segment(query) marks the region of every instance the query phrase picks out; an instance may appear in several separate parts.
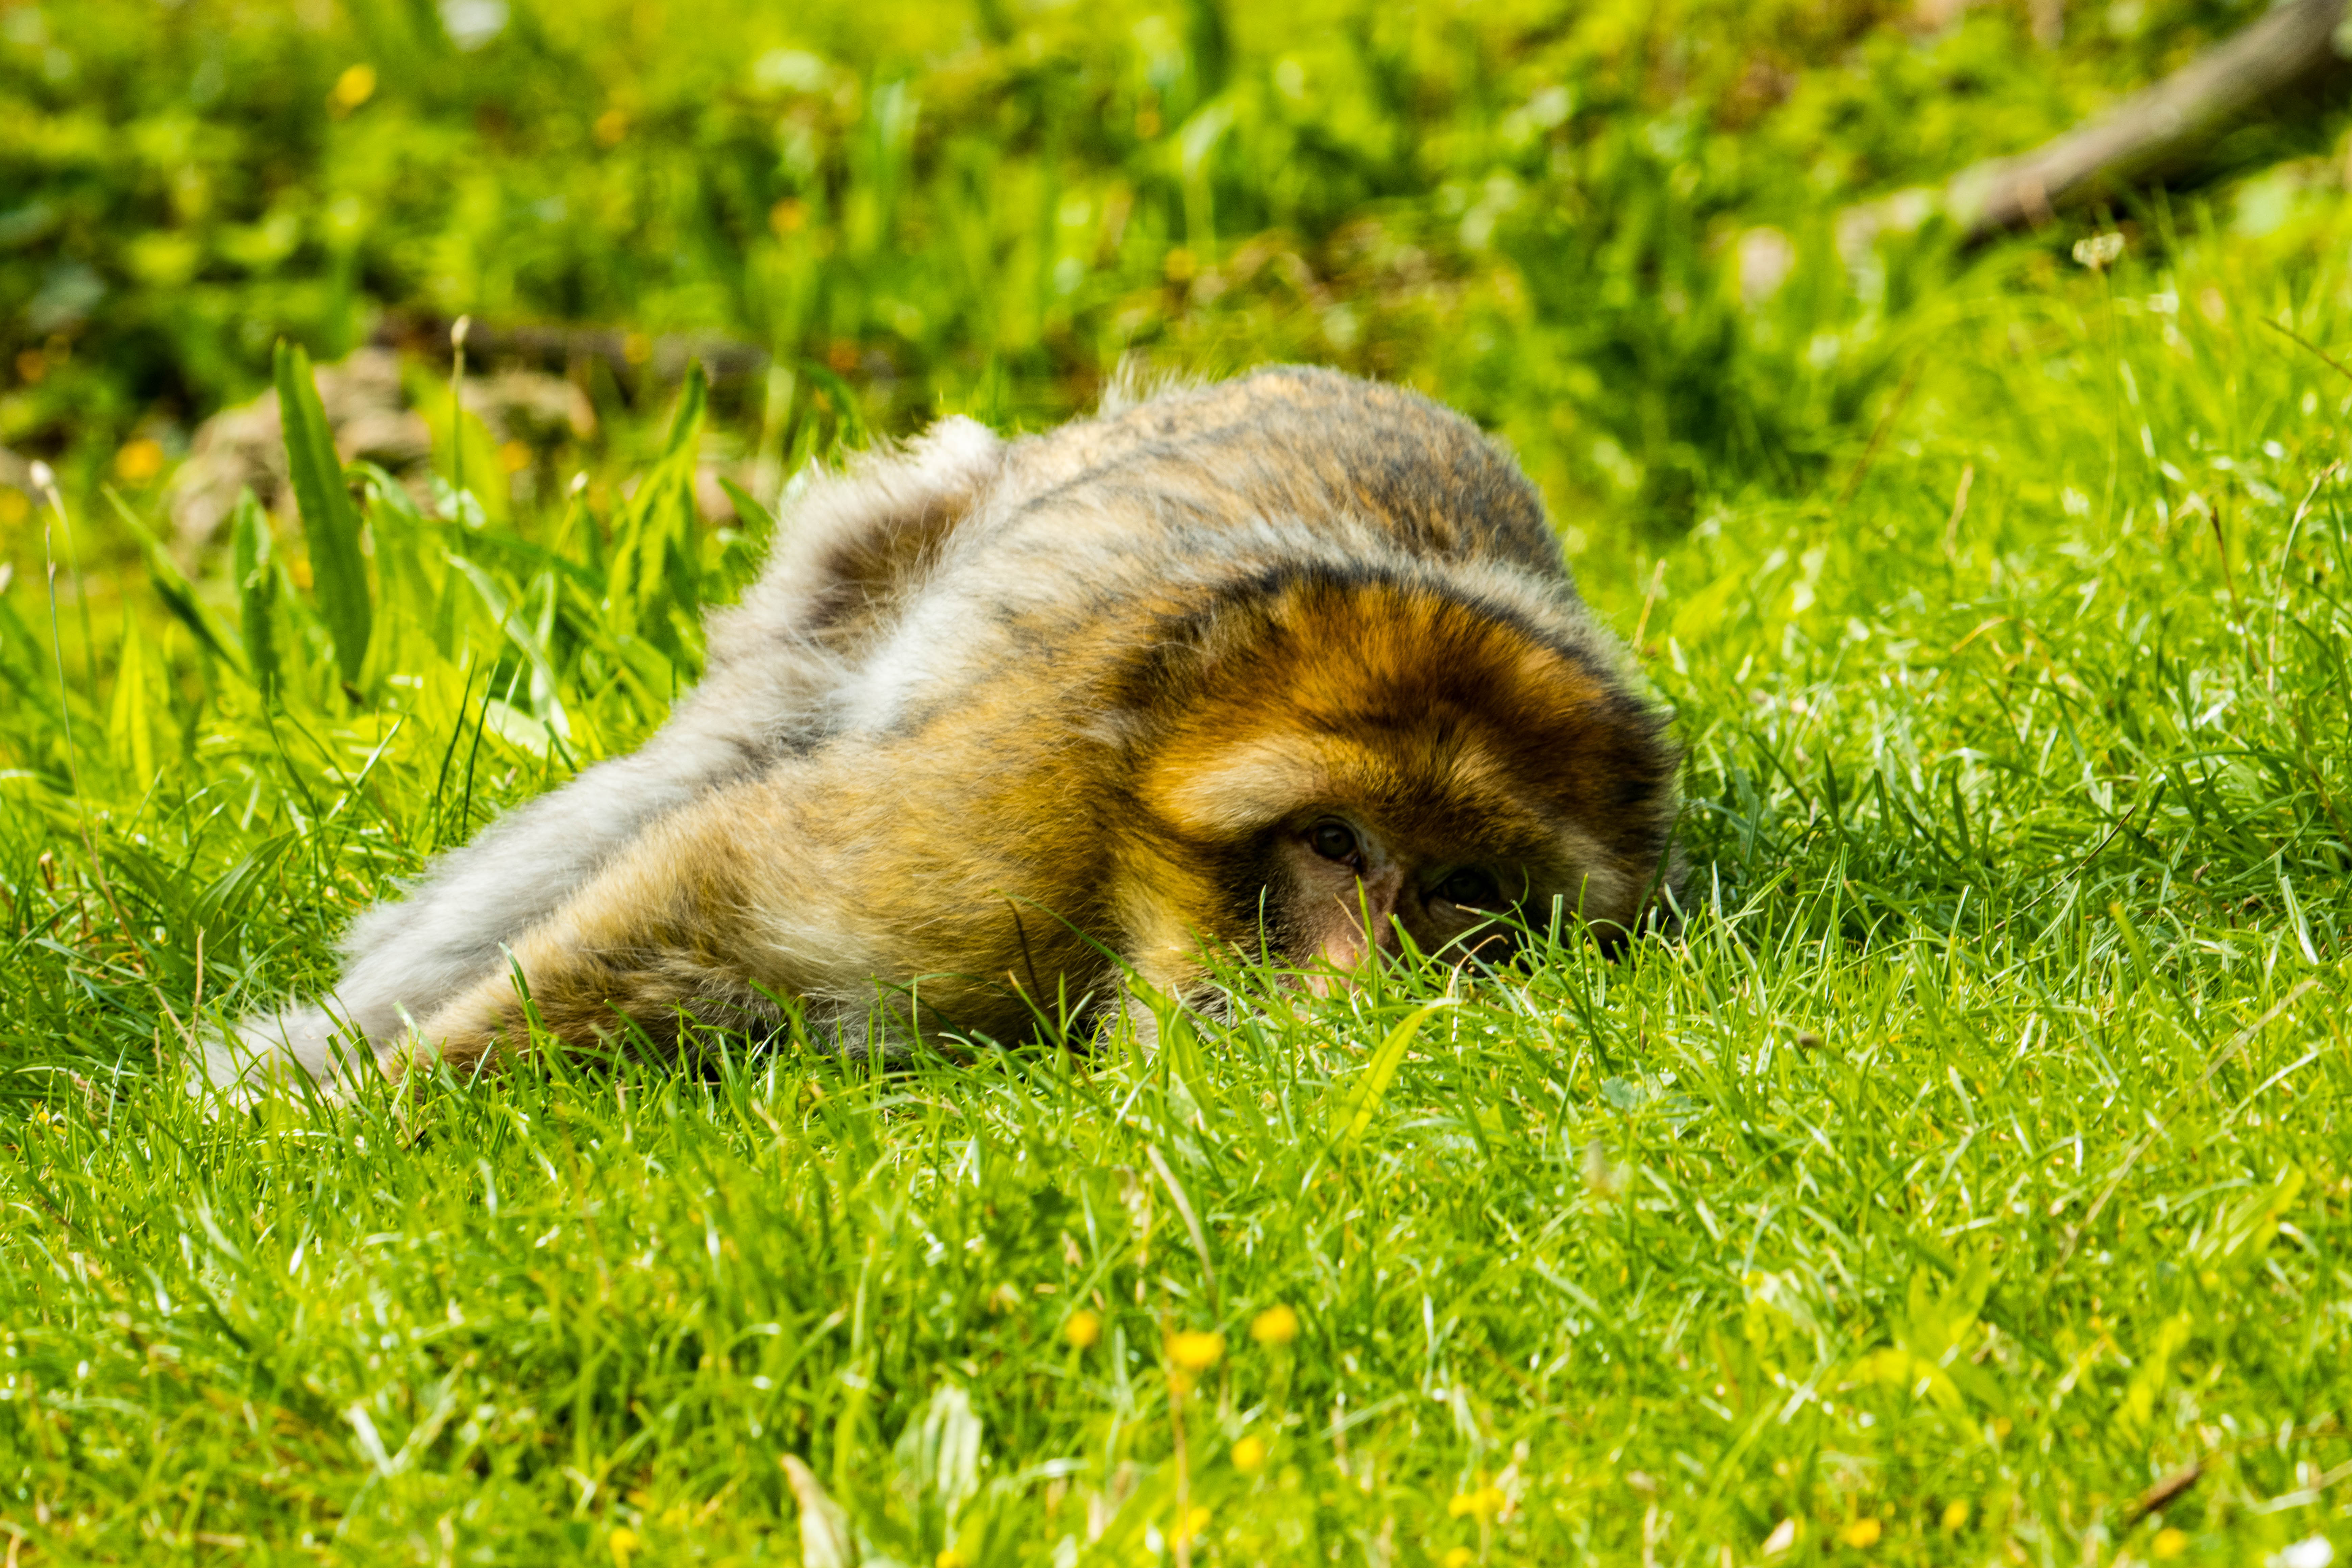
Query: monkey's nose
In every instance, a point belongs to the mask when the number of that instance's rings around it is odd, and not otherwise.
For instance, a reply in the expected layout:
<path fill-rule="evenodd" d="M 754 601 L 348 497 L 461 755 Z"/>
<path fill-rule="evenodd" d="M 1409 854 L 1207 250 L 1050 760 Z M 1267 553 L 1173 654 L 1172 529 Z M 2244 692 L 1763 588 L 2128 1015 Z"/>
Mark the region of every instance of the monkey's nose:
<path fill-rule="evenodd" d="M 1374 955 L 1391 956 L 1401 950 L 1396 917 L 1403 885 L 1402 872 L 1393 868 L 1376 867 L 1358 879 L 1345 901 L 1344 918 L 1331 924 L 1318 956 L 1334 970 L 1346 971 L 1362 968 Z"/>

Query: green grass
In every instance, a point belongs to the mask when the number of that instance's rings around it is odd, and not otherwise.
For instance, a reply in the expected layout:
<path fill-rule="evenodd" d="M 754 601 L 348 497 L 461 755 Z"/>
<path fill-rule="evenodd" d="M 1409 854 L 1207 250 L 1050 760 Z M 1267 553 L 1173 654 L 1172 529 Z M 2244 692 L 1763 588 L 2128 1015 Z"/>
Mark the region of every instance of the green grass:
<path fill-rule="evenodd" d="M 720 1061 L 709 1075 L 553 1068 L 398 1102 L 215 1116 L 166 1067 L 184 1031 L 320 980 L 337 924 L 488 811 L 645 732 L 691 664 L 690 604 L 741 581 L 750 546 L 686 531 L 675 460 L 612 515 L 545 519 L 536 540 L 369 502 L 377 627 L 352 701 L 318 598 L 285 577 L 266 605 L 280 695 L 265 707 L 224 600 L 221 646 L 142 709 L 64 676 L 81 793 L 72 794 L 47 632 L 11 610 L 7 977 L 0 1517 L 34 1561 L 793 1560 L 797 1512 L 781 1458 L 800 1455 L 877 1552 L 905 1563 L 1141 1562 L 1169 1555 L 1179 1487 L 1202 1519 L 1194 1561 L 1753 1562 L 1789 1519 L 1788 1561 L 2107 1562 L 2185 1544 L 2188 1560 L 2242 1563 L 2318 1533 L 2352 1545 L 2352 1165 L 2347 1144 L 2347 491 L 2336 463 L 2352 384 L 2255 318 L 2340 342 L 2345 276 L 2204 239 L 2164 264 L 1958 295 L 1867 468 L 1811 496 L 1723 500 L 1655 565 L 1591 552 L 1590 590 L 1644 650 L 1687 742 L 1693 910 L 1684 936 L 1607 963 L 1571 939 L 1490 981 L 1404 975 L 1325 1005 L 1268 996 L 1235 1027 L 1180 1029 L 1156 1058 L 1012 1047 L 876 1075 L 798 1050 Z M 1176 1409 L 1165 1337 L 1219 1331 L 1224 1356 Z M 2144 1521 L 2133 1499 L 2192 1462 L 2203 1478 Z M 1276 1304 L 1297 1313 L 1295 1342 L 1260 1345 L 1249 1326 Z M 976 1473 L 953 1462 L 960 1401 L 980 1426 Z"/>
<path fill-rule="evenodd" d="M 569 501 L 501 509 L 357 477 L 352 519 L 318 462 L 309 531 L 253 512 L 193 563 L 142 543 L 156 498 L 97 486 L 149 350 L 139 313 L 0 411 L 12 433 L 69 416 L 67 507 L 8 522 L 0 651 L 0 1521 L 16 1563 L 821 1562 L 783 1459 L 802 1460 L 876 1562 L 1166 1563 L 1188 1518 L 1195 1563 L 2258 1563 L 2315 1535 L 2352 1552 L 2352 1079 L 2344 974 L 2352 908 L 2352 380 L 2274 326 L 2352 362 L 2352 215 L 2333 164 L 2299 164 L 2210 203 L 2143 207 L 2114 274 L 2074 267 L 2063 236 L 1961 263 L 1927 235 L 1849 264 L 1803 190 L 1759 171 L 1811 133 L 1774 122 L 1688 198 L 1658 138 L 1685 111 L 1622 69 L 1600 6 L 1552 46 L 1600 110 L 1517 153 L 1528 198 L 1475 247 L 1449 195 L 1486 189 L 1485 127 L 1539 86 L 1489 34 L 1400 26 L 1412 93 L 1369 126 L 1448 125 L 1392 183 L 1277 203 L 1286 132 L 1244 123 L 1218 166 L 1222 295 L 1170 281 L 1185 193 L 1150 147 L 1039 152 L 1038 127 L 1133 124 L 1139 81 L 1103 65 L 1076 110 L 988 130 L 1037 83 L 982 81 L 913 162 L 919 232 L 843 228 L 894 267 L 866 293 L 850 253 L 812 274 L 836 302 L 772 337 L 794 369 L 762 410 L 642 389 Z M 1108 358 L 1139 343 L 1181 365 L 1303 354 L 1408 377 L 1508 435 L 1547 489 L 1586 593 L 1639 651 L 1687 747 L 1688 921 L 1611 963 L 1569 935 L 1505 975 L 1398 974 L 1320 1004 L 1235 977 L 1253 1003 L 1232 1027 L 1171 1021 L 1165 1050 L 982 1041 L 882 1074 L 804 1051 L 718 1049 L 706 1073 L 556 1062 L 404 1100 L 226 1111 L 188 1090 L 181 1053 L 193 1034 L 327 982 L 338 928 L 497 811 L 647 735 L 700 667 L 697 614 L 750 579 L 771 524 L 699 525 L 688 500 L 698 449 L 816 458 L 942 407 L 1034 424 L 1079 406 Z M 1991 8 L 1942 42 L 1879 35 L 1808 74 L 1786 112 L 1886 133 L 1874 181 L 1916 175 L 1990 107 L 1934 73 L 1990 68 L 2014 19 Z M 1052 172 L 1153 211 L 1133 249 L 1088 260 L 1081 296 L 979 344 L 954 302 L 1052 272 L 1052 247 L 957 230 L 960 210 L 1017 226 L 1055 209 Z M 590 302 L 626 296 L 637 264 L 677 268 L 648 325 L 726 324 L 660 226 L 579 241 Z M 320 102 L 348 53 L 257 8 L 231 36 L 288 104 Z M 1770 299 L 1742 300 L 1723 225 L 1763 216 L 1795 237 L 1795 270 Z M 379 109 L 477 114 L 487 55 L 386 81 Z M 332 277 L 186 284 L 188 334 Z M 1990 91 L 1996 107 L 2083 79 L 2116 22 Z M 828 192 L 872 195 L 856 117 L 821 127 Z M 828 382 L 810 362 L 835 331 L 921 374 Z M 1203 1331 L 1225 1344 L 1178 1400 L 1171 1336 Z M 688 101 L 708 38 L 647 66 Z M 1276 82 L 1275 47 L 1244 35 L 1234 79 Z M 2135 1500 L 2195 1464 L 2200 1478 L 2142 1518 Z M 1028 16 L 971 68 L 1017 67 Z M 687 232 L 730 163 L 668 214 Z M 213 380 L 266 375 L 267 342 Z M 416 158 L 472 156 L 455 132 Z M 1279 1306 L 1297 1337 L 1252 1337 Z"/>

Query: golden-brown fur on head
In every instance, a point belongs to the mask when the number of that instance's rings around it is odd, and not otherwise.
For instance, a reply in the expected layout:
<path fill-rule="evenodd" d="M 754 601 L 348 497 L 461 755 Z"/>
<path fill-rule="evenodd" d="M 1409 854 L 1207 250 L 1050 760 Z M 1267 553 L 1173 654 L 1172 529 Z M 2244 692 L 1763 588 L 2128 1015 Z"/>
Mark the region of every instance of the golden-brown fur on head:
<path fill-rule="evenodd" d="M 788 1002 L 852 1047 L 879 990 L 909 1022 L 1006 1037 L 1067 999 L 1114 995 L 1122 962 L 1155 987 L 1193 994 L 1206 942 L 1345 969 L 1404 938 L 1431 950 L 1468 943 L 1487 919 L 1518 910 L 1541 923 L 1555 900 L 1610 940 L 1638 922 L 1670 865 L 1675 754 L 1573 588 L 1535 491 L 1507 454 L 1464 419 L 1413 394 L 1314 370 L 1275 369 L 1216 385 L 1163 391 L 1045 435 L 1004 444 L 965 422 L 809 488 L 761 583 L 719 623 L 707 686 L 646 751 L 603 765 L 448 859 L 415 900 L 364 917 L 347 980 L 372 1045 L 394 1061 L 404 1048 L 385 1019 L 420 1018 L 425 1047 L 477 1059 L 517 1046 L 522 1021 L 505 952 L 526 976 L 540 1021 L 567 1042 L 641 1032 L 667 1047 L 685 1015 L 760 1027 Z"/>
<path fill-rule="evenodd" d="M 1272 574 L 1226 594 L 1193 625 L 1172 628 L 1138 661 L 1130 705 L 1162 716 L 1139 738 L 1134 812 L 1121 838 L 1131 845 L 1130 900 L 1153 902 L 1152 888 L 1245 887 L 1253 879 L 1234 872 L 1302 811 L 1348 815 L 1373 825 L 1422 861 L 1487 865 L 1517 873 L 1512 909 L 1539 914 L 1554 898 L 1612 936 L 1631 928 L 1663 878 L 1673 818 L 1675 755 L 1658 723 L 1586 649 L 1429 574 L 1312 571 Z M 1254 900 L 1223 910 L 1217 937 L 1244 942 L 1262 913 Z"/>

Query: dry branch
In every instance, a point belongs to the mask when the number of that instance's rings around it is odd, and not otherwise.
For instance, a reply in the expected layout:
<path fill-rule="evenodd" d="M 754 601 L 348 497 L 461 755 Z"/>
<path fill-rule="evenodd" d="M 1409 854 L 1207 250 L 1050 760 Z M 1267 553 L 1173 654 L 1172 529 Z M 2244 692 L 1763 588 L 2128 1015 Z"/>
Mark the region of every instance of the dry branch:
<path fill-rule="evenodd" d="M 709 336 L 646 335 L 614 328 L 496 322 L 473 320 L 466 340 L 469 357 L 485 362 L 514 361 L 552 367 L 600 360 L 625 383 L 646 375 L 661 384 L 682 379 L 689 363 L 698 360 L 713 381 L 724 381 L 764 371 L 771 358 L 768 351 L 754 344 Z M 441 317 L 386 314 L 371 337 L 374 344 L 446 359 L 450 353 L 450 321 Z"/>
<path fill-rule="evenodd" d="M 1958 224 L 1965 242 L 1973 245 L 2010 230 L 2048 223 L 2060 210 L 2087 205 L 2137 184 L 2186 172 L 2223 132 L 2274 105 L 2279 99 L 2319 85 L 2346 68 L 2346 0 L 2287 0 L 2219 46 L 2100 115 L 2027 153 L 1977 163 L 1954 177 L 1938 196 L 1916 190 L 1849 210 L 1842 226 L 1852 237 L 1911 226 L 1938 206 Z"/>

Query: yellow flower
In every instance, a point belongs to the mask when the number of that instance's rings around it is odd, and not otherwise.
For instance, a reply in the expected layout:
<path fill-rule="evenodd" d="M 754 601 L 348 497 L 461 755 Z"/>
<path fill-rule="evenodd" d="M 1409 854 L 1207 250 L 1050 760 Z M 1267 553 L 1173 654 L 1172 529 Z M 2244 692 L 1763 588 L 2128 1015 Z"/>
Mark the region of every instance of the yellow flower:
<path fill-rule="evenodd" d="M 2151 1556 L 2160 1560 L 2167 1560 L 2178 1557 L 2187 1550 L 2189 1539 L 2185 1532 L 2176 1528 L 2168 1527 L 2158 1531 L 2151 1542 Z"/>
<path fill-rule="evenodd" d="M 1943 1529 L 1948 1532 L 1956 1532 L 1968 1523 L 1971 1513 L 1970 1506 L 1967 1501 L 1956 1500 L 1948 1505 L 1943 1512 L 1941 1521 Z"/>
<path fill-rule="evenodd" d="M 1442 1560 L 1444 1568 L 1468 1568 L 1475 1560 L 1475 1552 L 1468 1546 L 1455 1546 L 1449 1551 Z"/>
<path fill-rule="evenodd" d="M 964 1554 L 952 1545 L 939 1552 L 934 1559 L 934 1568 L 967 1568 L 968 1561 Z"/>
<path fill-rule="evenodd" d="M 1232 1447 L 1231 1457 L 1235 1468 L 1245 1474 L 1255 1472 L 1264 1465 L 1267 1453 L 1266 1446 L 1262 1439 L 1253 1435 L 1241 1437 Z"/>
<path fill-rule="evenodd" d="M 1277 1304 L 1257 1314 L 1252 1322 L 1251 1336 L 1256 1342 L 1267 1345 L 1286 1345 L 1295 1341 L 1300 1329 L 1296 1310 L 1286 1304 Z"/>
<path fill-rule="evenodd" d="M 608 109 L 595 120 L 592 126 L 592 134 L 598 144 L 608 148 L 617 145 L 626 135 L 629 129 L 629 117 L 623 110 L 614 107 Z"/>
<path fill-rule="evenodd" d="M 377 73 L 371 65 L 362 63 L 350 66 L 339 75 L 331 95 L 333 105 L 345 112 L 357 109 L 373 96 L 377 84 Z"/>
<path fill-rule="evenodd" d="M 1191 1509 L 1182 1520 L 1174 1533 L 1178 1539 L 1188 1541 L 1197 1539 L 1206 1528 L 1210 1519 L 1210 1512 L 1207 1508 L 1196 1506 Z"/>
<path fill-rule="evenodd" d="M 1213 1367 L 1221 1358 L 1225 1348 L 1223 1335 L 1211 1332 L 1186 1331 L 1171 1335 L 1168 1341 L 1167 1351 L 1170 1361 L 1184 1371 L 1197 1374 Z"/>
<path fill-rule="evenodd" d="M 1853 1521 L 1839 1531 L 1839 1540 L 1846 1545 L 1859 1549 L 1865 1549 L 1876 1543 L 1881 1537 L 1882 1528 L 1880 1521 L 1872 1517 L 1864 1517 Z"/>
<path fill-rule="evenodd" d="M 1099 1341 L 1102 1330 L 1101 1320 L 1096 1312 L 1083 1309 L 1070 1315 L 1064 1327 L 1064 1335 L 1069 1343 L 1079 1350 L 1088 1349 Z"/>
<path fill-rule="evenodd" d="M 116 454 L 115 466 L 118 476 L 131 485 L 144 485 L 160 474 L 167 460 L 162 447 L 152 439 L 138 438 L 125 444 Z"/>
<path fill-rule="evenodd" d="M 1473 1491 L 1454 1496 L 1448 1502 L 1449 1517 L 1457 1519 L 1467 1516 L 1486 1518 L 1500 1510 L 1507 1500 L 1500 1489 L 1488 1485 Z"/>
<path fill-rule="evenodd" d="M 631 1554 L 642 1545 L 642 1538 L 634 1530 L 625 1527 L 614 1531 L 608 1538 L 608 1545 L 616 1568 L 627 1568 Z"/>

